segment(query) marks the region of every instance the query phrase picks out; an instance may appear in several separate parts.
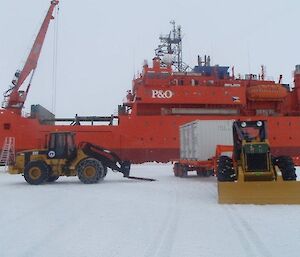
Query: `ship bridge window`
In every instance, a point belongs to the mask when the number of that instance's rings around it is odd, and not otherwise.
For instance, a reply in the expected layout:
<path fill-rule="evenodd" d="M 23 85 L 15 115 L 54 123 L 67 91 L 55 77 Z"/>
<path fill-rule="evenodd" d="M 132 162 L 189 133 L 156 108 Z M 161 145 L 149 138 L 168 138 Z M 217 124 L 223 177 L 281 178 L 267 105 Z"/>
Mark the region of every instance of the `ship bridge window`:
<path fill-rule="evenodd" d="M 147 73 L 145 76 L 145 78 L 152 79 L 166 79 L 169 75 L 169 73 Z"/>
<path fill-rule="evenodd" d="M 3 126 L 4 130 L 9 130 L 11 128 L 11 124 L 9 123 L 4 123 Z"/>

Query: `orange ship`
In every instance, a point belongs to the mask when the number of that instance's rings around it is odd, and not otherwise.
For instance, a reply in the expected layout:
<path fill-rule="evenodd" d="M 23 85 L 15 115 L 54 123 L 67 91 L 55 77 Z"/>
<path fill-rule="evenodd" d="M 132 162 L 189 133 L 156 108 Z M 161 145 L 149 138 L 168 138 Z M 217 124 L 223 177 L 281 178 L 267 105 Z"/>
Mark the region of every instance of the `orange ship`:
<path fill-rule="evenodd" d="M 18 90 L 29 74 L 34 73 L 39 55 L 53 11 L 59 1 L 52 1 L 48 12 L 25 66 L 16 76 L 10 89 L 6 92 L 3 107 L 0 111 L 0 143 L 4 142 L 6 137 L 15 137 L 16 151 L 44 147 L 48 133 L 54 131 L 76 131 L 78 141 L 89 141 L 102 146 L 115 152 L 124 160 L 128 160 L 134 163 L 153 162 L 165 162 L 179 158 L 179 125 L 198 119 L 215 120 L 234 119 L 255 120 L 260 119 L 268 121 L 269 139 L 273 155 L 289 155 L 298 160 L 300 156 L 300 84 L 300 65 L 297 65 L 294 74 L 294 87 L 291 91 L 289 85 L 281 84 L 281 78 L 278 82 L 266 80 L 263 72 L 259 75 L 249 74 L 242 78 L 237 78 L 228 72 L 229 67 L 225 66 L 211 65 L 209 55 L 202 60 L 198 56 L 198 65 L 191 69 L 182 62 L 182 52 L 181 29 L 173 24 L 173 30 L 166 36 L 160 36 L 161 44 L 157 49 L 152 65 L 144 64 L 142 73 L 134 79 L 132 89 L 128 91 L 126 101 L 121 105 L 117 116 L 99 117 L 81 117 L 77 116 L 73 119 L 56 119 L 53 114 L 38 105 L 32 106 L 30 117 L 24 117 L 21 113 L 30 85 L 25 92 Z M 56 125 L 56 123 L 65 121 L 69 125 Z M 100 122 L 108 122 L 104 125 L 99 125 Z"/>

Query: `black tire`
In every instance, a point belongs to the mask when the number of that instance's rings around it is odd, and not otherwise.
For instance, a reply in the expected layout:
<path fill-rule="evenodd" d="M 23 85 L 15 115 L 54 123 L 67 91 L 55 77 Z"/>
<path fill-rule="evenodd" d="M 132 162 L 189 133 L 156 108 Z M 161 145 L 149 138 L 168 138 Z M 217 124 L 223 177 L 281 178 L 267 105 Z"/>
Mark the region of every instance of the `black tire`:
<path fill-rule="evenodd" d="M 104 166 L 104 170 L 103 174 L 101 178 L 102 178 L 106 177 L 108 169 L 107 166 Z"/>
<path fill-rule="evenodd" d="M 197 171 L 197 176 L 202 177 L 209 177 L 213 175 L 213 171 L 211 170 L 197 170 L 196 173 Z"/>
<path fill-rule="evenodd" d="M 281 171 L 283 180 L 287 181 L 291 181 L 296 180 L 296 176 L 297 177 L 295 170 L 296 171 L 292 158 L 288 156 L 281 156 L 273 158 L 273 165 L 277 165 L 280 170 Z"/>
<path fill-rule="evenodd" d="M 173 167 L 173 170 L 174 176 L 178 177 L 178 171 L 180 167 L 180 164 L 179 163 L 175 163 Z"/>
<path fill-rule="evenodd" d="M 49 173 L 49 169 L 46 163 L 42 161 L 31 161 L 25 166 L 24 173 L 24 177 L 27 183 L 31 184 L 32 185 L 38 185 L 44 183 L 48 179 Z"/>
<path fill-rule="evenodd" d="M 236 179 L 236 175 L 233 165 L 232 159 L 226 156 L 220 156 L 218 160 L 217 175 L 218 182 L 219 181 L 233 181 Z"/>
<path fill-rule="evenodd" d="M 204 177 L 205 176 L 204 171 L 198 171 L 200 170 L 196 171 L 197 175 L 197 176 L 202 177 Z"/>
<path fill-rule="evenodd" d="M 188 167 L 185 165 L 181 165 L 181 169 L 180 167 L 181 171 L 180 169 L 181 172 L 179 173 L 179 177 L 187 177 L 188 175 Z"/>
<path fill-rule="evenodd" d="M 173 169 L 174 175 L 177 177 L 187 177 L 188 173 L 187 170 L 187 166 L 183 164 L 177 163 L 175 163 Z"/>
<path fill-rule="evenodd" d="M 47 182 L 54 182 L 60 177 L 58 176 L 49 176 L 46 181 Z"/>
<path fill-rule="evenodd" d="M 77 174 L 80 181 L 86 184 L 88 184 L 97 183 L 99 180 L 104 178 L 105 174 L 105 169 L 103 165 L 99 160 L 92 158 L 88 158 L 81 161 L 80 162 L 77 167 Z"/>

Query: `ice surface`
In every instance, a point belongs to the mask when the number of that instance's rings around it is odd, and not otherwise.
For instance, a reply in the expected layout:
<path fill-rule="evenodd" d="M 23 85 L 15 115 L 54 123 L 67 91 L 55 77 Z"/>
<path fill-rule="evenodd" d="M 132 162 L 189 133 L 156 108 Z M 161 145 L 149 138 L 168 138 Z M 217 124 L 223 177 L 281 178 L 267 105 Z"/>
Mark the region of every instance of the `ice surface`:
<path fill-rule="evenodd" d="M 37 186 L 29 186 L 21 175 L 0 174 L 0 257 L 48 257 L 52 256 L 81 257 L 208 257 L 235 257 L 299 256 L 300 244 L 300 228 L 298 219 L 300 215 L 300 206 L 276 205 L 218 205 L 216 182 L 215 177 L 205 178 L 192 177 L 180 179 L 172 176 L 172 165 L 161 165 L 148 164 L 144 165 L 132 165 L 132 175 L 156 178 L 156 182 L 135 181 L 122 178 L 121 174 L 110 172 L 102 183 L 84 186 L 77 178 L 60 178 L 56 183 Z"/>

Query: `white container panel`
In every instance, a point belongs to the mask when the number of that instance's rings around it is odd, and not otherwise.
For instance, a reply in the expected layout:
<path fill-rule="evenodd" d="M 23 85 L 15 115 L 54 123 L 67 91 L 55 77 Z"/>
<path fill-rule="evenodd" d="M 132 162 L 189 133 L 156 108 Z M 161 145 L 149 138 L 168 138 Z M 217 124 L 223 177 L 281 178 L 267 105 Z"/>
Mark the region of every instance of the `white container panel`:
<path fill-rule="evenodd" d="M 233 145 L 232 128 L 233 120 L 197 120 L 180 126 L 180 159 L 197 160 L 206 160 L 214 156 L 217 145 Z"/>

